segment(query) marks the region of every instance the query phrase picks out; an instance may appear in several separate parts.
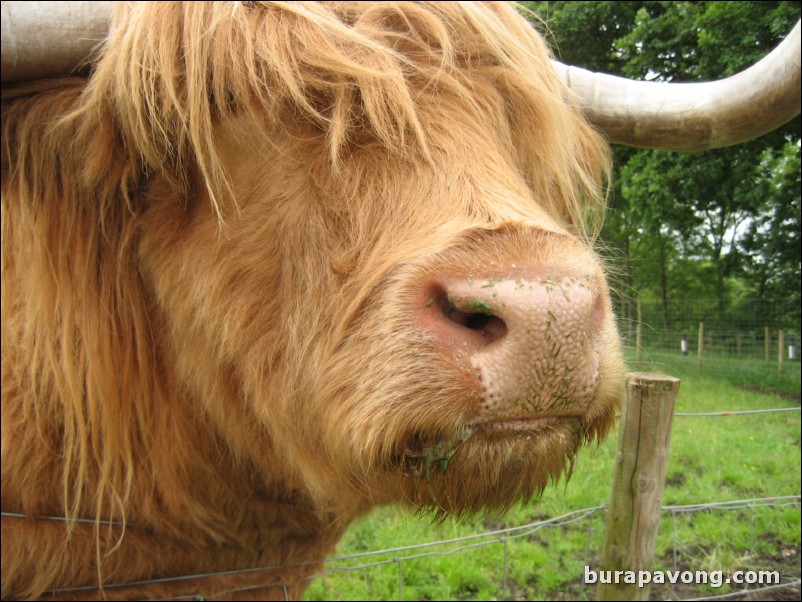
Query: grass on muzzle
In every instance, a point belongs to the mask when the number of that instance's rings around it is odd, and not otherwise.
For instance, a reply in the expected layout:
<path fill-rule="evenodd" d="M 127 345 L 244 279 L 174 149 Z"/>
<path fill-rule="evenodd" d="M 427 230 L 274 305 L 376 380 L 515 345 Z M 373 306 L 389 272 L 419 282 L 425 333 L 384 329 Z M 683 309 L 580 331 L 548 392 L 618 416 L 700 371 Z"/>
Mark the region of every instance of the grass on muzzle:
<path fill-rule="evenodd" d="M 595 586 L 583 585 L 584 566 L 598 569 L 603 544 L 605 514 L 603 510 L 568 525 L 544 527 L 526 536 L 503 542 L 496 536 L 327 563 L 334 571 L 313 581 L 305 596 L 305 600 L 398 600 L 401 594 L 405 600 L 566 599 L 595 599 Z M 674 417 L 663 505 L 683 505 L 800 494 L 800 412 L 786 412 L 712 417 Z M 721 570 L 727 576 L 738 570 L 779 569 L 783 582 L 800 578 L 800 508 L 798 504 L 785 507 L 759 507 L 728 510 L 712 509 L 677 515 L 662 512 L 653 570 Z M 600 446 L 582 449 L 570 482 L 550 487 L 539 501 L 515 508 L 504 515 L 438 522 L 397 507 L 380 508 L 351 526 L 335 553 L 341 556 L 437 542 L 523 525 L 608 503 L 617 438 L 617 430 Z M 706 357 L 699 371 L 694 357 L 661 352 L 643 355 L 639 365 L 629 362 L 633 370 L 668 373 L 682 380 L 675 410 L 677 414 L 799 407 L 800 363 L 788 361 L 780 378 L 775 365 L 767 366 L 760 359 Z M 701 585 L 684 590 L 652 589 L 652 598 L 722 594 L 740 586 L 726 586 L 716 589 Z M 378 562 L 386 564 L 352 570 L 345 569 Z M 399 563 L 394 559 L 421 556 Z M 507 582 L 504 589 L 505 549 Z"/>

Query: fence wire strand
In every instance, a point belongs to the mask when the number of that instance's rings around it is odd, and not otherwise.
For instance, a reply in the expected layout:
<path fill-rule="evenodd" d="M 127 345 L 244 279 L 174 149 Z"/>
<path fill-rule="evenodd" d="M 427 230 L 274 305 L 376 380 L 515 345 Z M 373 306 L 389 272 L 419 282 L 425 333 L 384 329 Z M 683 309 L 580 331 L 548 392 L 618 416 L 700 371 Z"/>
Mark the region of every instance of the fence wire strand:
<path fill-rule="evenodd" d="M 791 407 L 789 408 L 763 409 L 759 410 L 729 411 L 702 413 L 683 413 L 675 412 L 673 416 L 691 417 L 728 416 L 739 415 L 756 414 L 782 412 L 800 412 L 802 407 Z"/>

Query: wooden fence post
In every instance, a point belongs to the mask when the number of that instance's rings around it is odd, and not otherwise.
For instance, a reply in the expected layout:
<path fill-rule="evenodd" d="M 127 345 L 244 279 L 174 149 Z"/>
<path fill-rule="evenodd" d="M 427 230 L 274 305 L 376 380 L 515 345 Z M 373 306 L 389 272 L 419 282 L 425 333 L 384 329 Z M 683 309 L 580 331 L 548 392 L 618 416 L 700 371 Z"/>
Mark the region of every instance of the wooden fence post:
<path fill-rule="evenodd" d="M 785 343 L 784 330 L 780 329 L 778 333 L 778 377 L 782 379 L 783 373 L 784 354 L 785 352 Z"/>
<path fill-rule="evenodd" d="M 703 360 L 704 344 L 704 323 L 700 321 L 698 329 L 697 359 L 697 370 L 701 370 Z"/>
<path fill-rule="evenodd" d="M 641 320 L 641 301 L 639 296 L 636 301 L 637 305 L 636 306 L 636 345 L 636 363 L 639 363 L 641 360 L 642 331 Z"/>
<path fill-rule="evenodd" d="M 651 569 L 659 521 L 662 495 L 665 480 L 674 404 L 680 381 L 672 377 L 656 374 L 632 373 L 627 378 L 625 406 L 623 411 L 609 507 L 607 511 L 606 533 L 597 589 L 596 600 L 649 600 L 649 587 L 639 587 L 635 584 L 615 583 L 614 571 L 646 571 Z"/>

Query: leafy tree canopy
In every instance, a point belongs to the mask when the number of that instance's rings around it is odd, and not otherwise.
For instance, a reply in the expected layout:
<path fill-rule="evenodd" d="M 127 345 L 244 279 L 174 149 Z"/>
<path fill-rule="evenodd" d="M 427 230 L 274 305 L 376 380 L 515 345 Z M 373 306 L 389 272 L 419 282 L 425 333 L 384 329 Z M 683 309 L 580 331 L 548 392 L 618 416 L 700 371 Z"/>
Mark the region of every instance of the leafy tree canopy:
<path fill-rule="evenodd" d="M 737 310 L 739 297 L 784 301 L 771 304 L 773 321 L 799 328 L 800 298 L 800 117 L 776 131 L 746 144 L 706 152 L 685 154 L 614 147 L 616 167 L 603 241 L 614 260 L 620 261 L 622 305 L 626 314 L 628 296 L 640 295 L 662 300 L 666 321 L 668 301 L 679 296 L 714 299 L 720 320 Z M 671 82 L 705 81 L 723 78 L 743 70 L 769 53 L 789 33 L 800 16 L 800 2 L 664 1 L 570 2 L 520 2 L 538 16 L 534 24 L 546 35 L 558 60 L 585 68 L 638 79 Z"/>

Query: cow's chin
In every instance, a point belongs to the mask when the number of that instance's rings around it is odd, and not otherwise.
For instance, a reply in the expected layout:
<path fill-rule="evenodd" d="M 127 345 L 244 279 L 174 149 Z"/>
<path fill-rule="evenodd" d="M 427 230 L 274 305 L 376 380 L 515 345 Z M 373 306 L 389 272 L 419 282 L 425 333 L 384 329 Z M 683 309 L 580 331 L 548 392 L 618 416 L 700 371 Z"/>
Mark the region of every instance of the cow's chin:
<path fill-rule="evenodd" d="M 612 416 L 605 416 L 589 425 L 574 416 L 503 423 L 490 423 L 469 428 L 453 439 L 433 441 L 420 434 L 414 436 L 396 460 L 401 479 L 404 501 L 420 509 L 441 514 L 463 514 L 484 511 L 502 511 L 514 504 L 539 496 L 550 481 L 557 481 L 562 476 L 570 476 L 576 455 L 583 443 L 603 435 L 612 421 Z"/>

